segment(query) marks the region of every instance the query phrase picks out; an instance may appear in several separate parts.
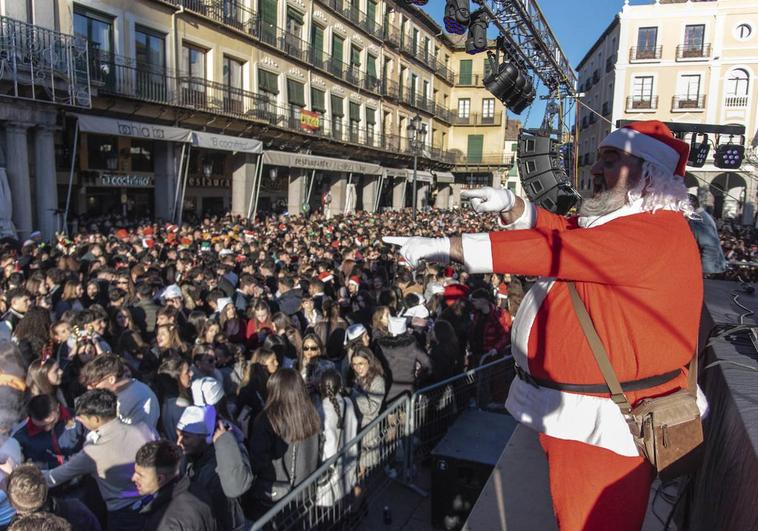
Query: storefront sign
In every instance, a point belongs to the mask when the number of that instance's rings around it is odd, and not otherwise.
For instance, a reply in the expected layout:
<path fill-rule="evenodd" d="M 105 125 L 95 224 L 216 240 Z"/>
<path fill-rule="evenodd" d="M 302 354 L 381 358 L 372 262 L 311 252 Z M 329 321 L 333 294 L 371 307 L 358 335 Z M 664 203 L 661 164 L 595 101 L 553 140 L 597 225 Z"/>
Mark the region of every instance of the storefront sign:
<path fill-rule="evenodd" d="M 314 132 L 320 129 L 320 114 L 315 112 L 306 110 L 301 110 L 301 121 L 300 125 L 303 130 L 310 132 Z"/>
<path fill-rule="evenodd" d="M 203 132 L 193 132 L 193 146 L 217 150 L 258 154 L 262 153 L 262 145 L 261 141 L 255 139 L 239 137 Z"/>
<path fill-rule="evenodd" d="M 96 178 L 92 186 L 113 187 L 138 188 L 148 188 L 154 186 L 154 178 L 150 175 L 139 175 L 121 174 L 101 173 Z"/>
<path fill-rule="evenodd" d="M 157 124 L 151 124 L 119 119 L 77 114 L 80 130 L 84 132 L 111 135 L 125 136 L 130 137 L 151 140 L 182 142 L 192 142 L 191 131 L 187 129 Z"/>
<path fill-rule="evenodd" d="M 187 176 L 188 187 L 193 188 L 214 188 L 231 189 L 231 180 L 229 177 L 221 176 L 212 176 L 208 178 L 201 176 Z"/>
<path fill-rule="evenodd" d="M 265 151 L 263 158 L 264 164 L 339 172 L 375 175 L 379 175 L 383 172 L 383 168 L 377 164 L 341 159 L 294 153 L 275 151 Z"/>

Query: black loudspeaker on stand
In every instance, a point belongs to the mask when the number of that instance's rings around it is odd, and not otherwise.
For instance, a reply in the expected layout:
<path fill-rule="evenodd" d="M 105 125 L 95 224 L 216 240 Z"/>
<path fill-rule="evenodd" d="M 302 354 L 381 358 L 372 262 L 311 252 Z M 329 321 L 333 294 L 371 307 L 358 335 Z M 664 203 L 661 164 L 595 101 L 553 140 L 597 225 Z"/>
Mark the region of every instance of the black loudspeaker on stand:
<path fill-rule="evenodd" d="M 574 206 L 578 207 L 581 201 L 581 196 L 574 190 L 567 175 L 561 151 L 561 144 L 553 138 L 537 130 L 525 129 L 519 134 L 518 153 L 518 168 L 521 182 L 525 192 L 530 200 L 537 205 L 557 214 L 565 214 Z"/>

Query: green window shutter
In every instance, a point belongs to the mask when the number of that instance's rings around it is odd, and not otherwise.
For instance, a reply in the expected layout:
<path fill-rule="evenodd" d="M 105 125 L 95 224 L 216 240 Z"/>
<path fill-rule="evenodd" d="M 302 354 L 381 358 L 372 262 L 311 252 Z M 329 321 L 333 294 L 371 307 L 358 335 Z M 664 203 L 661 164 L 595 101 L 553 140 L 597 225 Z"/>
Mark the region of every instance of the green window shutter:
<path fill-rule="evenodd" d="M 321 90 L 315 88 L 311 88 L 311 107 L 313 111 L 322 113 L 326 113 L 325 100 L 325 92 Z"/>
<path fill-rule="evenodd" d="M 322 27 L 313 24 L 311 34 L 311 42 L 312 48 L 320 54 L 324 51 L 324 31 Z"/>
<path fill-rule="evenodd" d="M 287 78 L 288 102 L 293 105 L 303 107 L 305 106 L 304 89 L 304 84 Z"/>
<path fill-rule="evenodd" d="M 374 27 L 376 19 L 376 11 L 377 3 L 372 0 L 367 1 L 367 21 L 370 27 Z"/>
<path fill-rule="evenodd" d="M 483 64 L 484 79 L 485 79 L 489 76 L 491 72 L 491 68 L 490 63 L 487 57 L 485 57 Z"/>
<path fill-rule="evenodd" d="M 299 25 L 303 25 L 304 23 L 304 19 L 303 14 L 289 7 L 287 9 L 287 17 L 296 21 Z"/>
<path fill-rule="evenodd" d="M 424 54 L 424 58 L 426 58 L 429 56 L 430 48 L 430 39 L 429 37 L 425 37 L 424 44 L 424 48 L 423 52 Z"/>
<path fill-rule="evenodd" d="M 277 0 L 259 0 L 259 12 L 261 20 L 268 25 L 276 27 L 277 23 L 277 10 L 278 12 Z"/>
<path fill-rule="evenodd" d="M 331 103 L 332 115 L 340 117 L 344 116 L 344 109 L 343 98 L 338 96 L 332 95 L 331 98 Z"/>
<path fill-rule="evenodd" d="M 366 110 L 366 119 L 367 125 L 371 126 L 375 125 L 375 109 L 372 109 L 367 107 Z"/>
<path fill-rule="evenodd" d="M 350 121 L 360 121 L 360 104 L 352 102 L 349 102 L 349 115 Z"/>
<path fill-rule="evenodd" d="M 376 61 L 376 57 L 369 54 L 367 57 L 367 66 L 366 71 L 368 75 L 374 78 L 377 78 Z"/>
<path fill-rule="evenodd" d="M 411 84 L 410 88 L 412 96 L 413 95 L 415 95 L 417 91 L 417 87 L 418 79 L 417 75 L 413 74 L 411 76 Z"/>
<path fill-rule="evenodd" d="M 278 94 L 278 75 L 264 70 L 259 69 L 258 73 L 259 79 L 259 90 L 265 92 L 273 94 Z"/>
<path fill-rule="evenodd" d="M 470 85 L 472 78 L 472 60 L 468 59 L 464 60 L 460 60 L 459 67 L 459 84 L 464 85 Z"/>
<path fill-rule="evenodd" d="M 343 61 L 344 53 L 344 39 L 336 35 L 333 35 L 332 42 L 332 48 L 331 55 L 333 60 Z"/>
<path fill-rule="evenodd" d="M 417 53 L 418 47 L 419 33 L 418 29 L 413 29 L 412 39 L 412 43 L 413 53 Z"/>
<path fill-rule="evenodd" d="M 484 135 L 468 135 L 467 158 L 467 162 L 477 163 L 482 161 L 483 146 L 484 140 Z"/>
<path fill-rule="evenodd" d="M 360 66 L 360 59 L 361 49 L 353 45 L 352 47 L 351 45 L 351 65 L 356 66 Z"/>

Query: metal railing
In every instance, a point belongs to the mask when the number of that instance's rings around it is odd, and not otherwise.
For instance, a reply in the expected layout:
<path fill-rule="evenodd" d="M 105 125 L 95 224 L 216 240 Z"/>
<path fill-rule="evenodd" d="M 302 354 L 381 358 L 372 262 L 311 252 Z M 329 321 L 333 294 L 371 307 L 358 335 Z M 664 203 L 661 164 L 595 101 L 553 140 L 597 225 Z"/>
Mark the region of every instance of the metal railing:
<path fill-rule="evenodd" d="M 662 46 L 658 46 L 654 47 L 634 47 L 630 48 L 630 61 L 659 60 L 661 59 L 662 55 Z"/>
<path fill-rule="evenodd" d="M 706 59 L 710 56 L 711 50 L 711 43 L 705 43 L 703 44 L 686 44 L 678 45 L 676 49 L 676 60 L 689 60 Z"/>
<path fill-rule="evenodd" d="M 314 472 L 294 488 L 253 524 L 251 531 L 270 530 L 349 529 L 356 527 L 369 507 L 380 500 L 379 494 L 395 479 L 407 484 L 413 481 L 417 468 L 466 408 L 496 408 L 502 410 L 514 373 L 512 356 L 506 356 L 492 361 L 484 359 L 479 367 L 421 389 L 409 396 L 407 392 L 392 402 L 351 440 L 347 441 Z"/>
<path fill-rule="evenodd" d="M 492 114 L 468 113 L 464 115 L 461 115 L 456 112 L 452 112 L 452 124 L 457 125 L 469 125 L 473 126 L 490 125 L 494 125 L 498 126 L 501 125 L 501 114 Z"/>
<path fill-rule="evenodd" d="M 321 2 L 333 11 L 346 20 L 362 29 L 367 33 L 379 39 L 383 37 L 383 30 L 382 25 L 373 20 L 369 19 L 367 13 L 360 10 L 357 2 L 351 3 L 345 0 L 321 0 Z"/>
<path fill-rule="evenodd" d="M 627 111 L 641 111 L 656 110 L 658 107 L 658 95 L 654 96 L 644 96 L 646 97 L 631 96 L 627 97 L 626 106 Z"/>
<path fill-rule="evenodd" d="M 15 98 L 42 101 L 62 105 L 85 108 L 91 107 L 91 90 L 87 41 L 82 38 L 58 32 L 3 16 L 0 20 L 0 93 Z"/>
<path fill-rule="evenodd" d="M 748 96 L 746 95 L 744 96 L 726 96 L 724 100 L 724 106 L 728 108 L 740 108 L 747 107 L 748 101 Z"/>
<path fill-rule="evenodd" d="M 395 478 L 402 473 L 405 462 L 410 399 L 407 393 L 389 404 L 384 411 L 341 448 L 304 481 L 297 486 L 253 524 L 252 531 L 273 529 L 280 530 L 294 530 L 327 529 L 338 526 L 349 527 L 349 522 L 360 518 L 362 510 L 378 499 L 377 494 L 391 483 L 393 475 L 385 473 L 385 467 L 395 471 Z M 356 497 L 359 488 L 362 495 Z"/>
<path fill-rule="evenodd" d="M 455 77 L 455 84 L 459 86 L 483 86 L 483 74 L 464 74 L 458 73 Z"/>
<path fill-rule="evenodd" d="M 672 110 L 700 110 L 705 109 L 706 99 L 706 95 L 698 95 L 694 96 L 690 95 L 678 95 L 672 97 Z"/>

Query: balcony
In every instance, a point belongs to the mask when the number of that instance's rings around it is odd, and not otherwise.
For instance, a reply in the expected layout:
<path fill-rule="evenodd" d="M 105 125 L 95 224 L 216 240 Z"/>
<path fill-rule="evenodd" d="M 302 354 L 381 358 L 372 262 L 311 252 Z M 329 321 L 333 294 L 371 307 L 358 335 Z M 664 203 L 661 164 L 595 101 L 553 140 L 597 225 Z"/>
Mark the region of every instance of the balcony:
<path fill-rule="evenodd" d="M 390 46 L 396 48 L 400 48 L 401 38 L 401 34 L 399 28 L 393 25 L 383 26 L 382 36 L 383 40 Z"/>
<path fill-rule="evenodd" d="M 454 161 L 457 166 L 465 166 L 469 167 L 474 166 L 498 166 L 505 167 L 513 164 L 510 157 L 501 152 L 499 153 L 485 153 L 478 156 L 470 156 L 466 154 L 458 153 Z"/>
<path fill-rule="evenodd" d="M 602 115 L 604 116 L 608 116 L 610 113 L 611 115 L 611 110 L 609 102 L 604 102 L 602 106 Z"/>
<path fill-rule="evenodd" d="M 626 100 L 626 112 L 636 113 L 637 112 L 647 112 L 656 111 L 658 107 L 658 96 L 651 96 L 629 96 Z"/>
<path fill-rule="evenodd" d="M 488 114 L 486 115 L 478 113 L 467 113 L 462 115 L 457 112 L 452 112 L 452 125 L 475 126 L 500 126 L 502 122 L 501 114 Z"/>
<path fill-rule="evenodd" d="M 660 61 L 662 54 L 662 46 L 655 47 L 634 47 L 630 48 L 630 54 L 629 58 L 630 62 L 645 62 Z"/>
<path fill-rule="evenodd" d="M 731 95 L 727 95 L 724 100 L 724 107 L 729 108 L 742 108 L 747 107 L 748 103 L 748 95 L 741 96 Z"/>
<path fill-rule="evenodd" d="M 344 0 L 323 0 L 321 1 L 333 11 L 352 24 L 360 28 L 377 39 L 383 38 L 383 31 L 381 25 L 377 24 L 375 20 L 370 20 L 365 12 L 361 11 L 356 3 L 351 3 Z"/>
<path fill-rule="evenodd" d="M 88 47 L 86 40 L 5 17 L 0 17 L 0 89 L 3 94 L 10 97 L 88 109 L 91 105 L 91 87 L 89 69 Z"/>
<path fill-rule="evenodd" d="M 474 86 L 479 87 L 483 86 L 483 75 L 479 74 L 471 74 L 467 75 L 458 73 L 455 78 L 455 84 L 458 86 Z"/>
<path fill-rule="evenodd" d="M 452 124 L 452 112 L 448 109 L 434 102 L 434 109 L 433 114 L 439 119 L 449 124 Z"/>
<path fill-rule="evenodd" d="M 681 95 L 672 97 L 672 112 L 686 112 L 705 111 L 706 95 Z"/>
<path fill-rule="evenodd" d="M 605 68 L 605 73 L 609 73 L 614 70 L 615 66 L 616 59 L 615 55 L 607 58 Z"/>
<path fill-rule="evenodd" d="M 249 33 L 253 34 L 253 28 L 257 20 L 256 13 L 248 8 L 240 0 L 177 0 L 171 3 L 181 5 L 186 9 L 243 32 Z"/>
<path fill-rule="evenodd" d="M 400 93 L 398 84 L 396 82 L 387 80 L 382 80 L 381 89 L 381 95 L 386 98 L 393 101 L 398 101 L 400 97 L 399 93 Z"/>
<path fill-rule="evenodd" d="M 710 42 L 705 44 L 699 44 L 695 45 L 691 44 L 683 44 L 676 47 L 676 61 L 701 61 L 706 60 L 710 57 L 711 51 L 711 46 Z"/>

